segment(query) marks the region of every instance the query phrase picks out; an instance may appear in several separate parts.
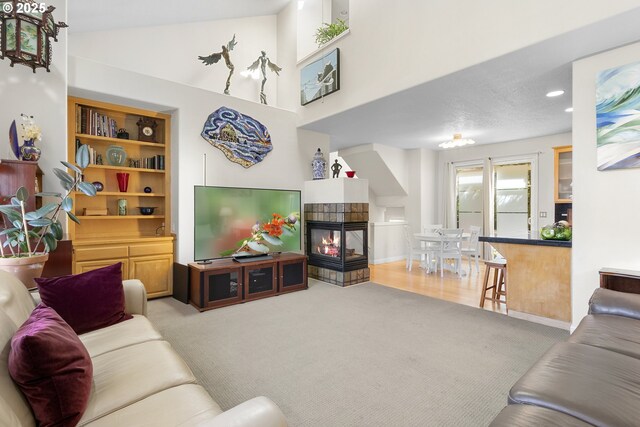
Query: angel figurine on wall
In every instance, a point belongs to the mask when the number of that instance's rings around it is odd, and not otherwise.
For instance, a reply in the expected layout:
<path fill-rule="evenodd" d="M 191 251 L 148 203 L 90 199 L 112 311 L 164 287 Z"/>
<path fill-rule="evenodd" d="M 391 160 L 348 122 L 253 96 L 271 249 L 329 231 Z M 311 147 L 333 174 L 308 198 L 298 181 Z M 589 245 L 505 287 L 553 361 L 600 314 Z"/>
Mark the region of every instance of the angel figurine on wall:
<path fill-rule="evenodd" d="M 229 95 L 230 80 L 232 75 L 234 71 L 234 66 L 230 59 L 229 53 L 233 50 L 237 43 L 235 40 L 235 33 L 233 37 L 228 43 L 225 47 L 223 44 L 221 52 L 214 53 L 208 56 L 199 56 L 198 59 L 202 61 L 206 66 L 211 65 L 216 63 L 222 58 L 224 58 L 226 66 L 230 71 L 228 77 L 226 81 L 226 85 L 223 93 Z"/>
<path fill-rule="evenodd" d="M 266 66 L 268 66 L 270 70 L 278 75 L 282 68 L 271 62 L 267 56 L 265 51 L 261 51 L 261 56 L 256 59 L 253 64 L 248 67 L 247 70 L 254 71 L 260 66 L 262 76 L 262 80 L 260 96 L 260 102 L 267 105 L 266 95 L 264 92 L 264 87 L 267 80 L 266 70 Z"/>

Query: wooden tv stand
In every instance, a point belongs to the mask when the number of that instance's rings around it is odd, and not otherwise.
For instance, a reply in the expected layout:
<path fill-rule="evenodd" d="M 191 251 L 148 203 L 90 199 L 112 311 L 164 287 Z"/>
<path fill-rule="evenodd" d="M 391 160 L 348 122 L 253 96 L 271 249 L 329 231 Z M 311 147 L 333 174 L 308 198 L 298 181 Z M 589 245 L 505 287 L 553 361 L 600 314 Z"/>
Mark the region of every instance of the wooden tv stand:
<path fill-rule="evenodd" d="M 308 288 L 307 279 L 307 256 L 291 253 L 273 255 L 273 259 L 239 263 L 229 259 L 214 260 L 209 264 L 189 263 L 189 269 L 190 280 L 189 303 L 200 311 L 212 309 Z"/>

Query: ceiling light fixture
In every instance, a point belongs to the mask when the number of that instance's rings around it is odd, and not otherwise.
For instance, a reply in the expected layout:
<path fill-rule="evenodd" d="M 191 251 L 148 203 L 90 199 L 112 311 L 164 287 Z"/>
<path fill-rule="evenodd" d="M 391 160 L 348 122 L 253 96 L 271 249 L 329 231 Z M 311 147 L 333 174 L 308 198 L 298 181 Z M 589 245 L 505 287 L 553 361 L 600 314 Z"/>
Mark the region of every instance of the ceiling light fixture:
<path fill-rule="evenodd" d="M 566 108 L 564 111 L 568 113 L 574 112 L 573 111 L 573 107 L 568 107 L 570 108 Z"/>
<path fill-rule="evenodd" d="M 475 141 L 471 139 L 466 138 L 464 139 L 462 138 L 462 134 L 458 133 L 457 133 L 453 135 L 453 139 L 449 141 L 439 144 L 439 147 L 444 148 L 452 148 L 475 144 Z"/>
<path fill-rule="evenodd" d="M 298 10 L 302 10 L 304 6 L 304 0 L 298 0 Z"/>
<path fill-rule="evenodd" d="M 547 97 L 555 97 L 563 95 L 565 93 L 564 90 L 554 90 L 556 91 L 551 91 L 546 94 Z"/>

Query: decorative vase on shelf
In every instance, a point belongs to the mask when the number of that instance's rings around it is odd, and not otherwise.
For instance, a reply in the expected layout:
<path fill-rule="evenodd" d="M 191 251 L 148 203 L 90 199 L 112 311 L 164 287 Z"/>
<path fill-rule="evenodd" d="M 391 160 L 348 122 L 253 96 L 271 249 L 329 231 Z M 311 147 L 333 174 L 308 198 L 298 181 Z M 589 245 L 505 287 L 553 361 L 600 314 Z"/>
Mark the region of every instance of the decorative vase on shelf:
<path fill-rule="evenodd" d="M 121 173 L 116 173 L 117 180 L 120 193 L 121 192 L 127 192 L 128 189 L 129 173 L 125 173 L 123 172 Z"/>
<path fill-rule="evenodd" d="M 41 154 L 41 149 L 35 146 L 35 143 L 33 139 L 25 140 L 23 145 L 20 148 L 20 153 L 23 161 L 33 161 L 37 162 L 40 158 Z"/>
<path fill-rule="evenodd" d="M 327 163 L 320 148 L 318 148 L 311 163 L 312 167 L 313 180 L 320 180 L 326 178 L 326 167 Z"/>
<path fill-rule="evenodd" d="M 113 166 L 123 166 L 127 158 L 126 152 L 122 146 L 114 145 L 110 145 L 106 151 L 106 157 L 109 164 Z"/>

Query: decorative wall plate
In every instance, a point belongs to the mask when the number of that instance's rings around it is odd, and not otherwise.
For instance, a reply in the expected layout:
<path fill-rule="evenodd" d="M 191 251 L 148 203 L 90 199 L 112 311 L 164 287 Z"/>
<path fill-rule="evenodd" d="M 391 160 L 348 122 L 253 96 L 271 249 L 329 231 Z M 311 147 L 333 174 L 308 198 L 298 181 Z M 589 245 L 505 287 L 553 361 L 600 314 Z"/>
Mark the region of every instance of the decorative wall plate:
<path fill-rule="evenodd" d="M 210 115 L 204 125 L 201 136 L 212 145 L 222 151 L 229 160 L 248 168 L 262 161 L 273 148 L 269 132 L 265 126 L 253 118 L 226 107 L 221 107 Z"/>

